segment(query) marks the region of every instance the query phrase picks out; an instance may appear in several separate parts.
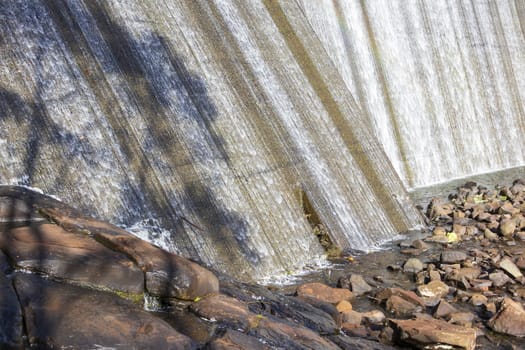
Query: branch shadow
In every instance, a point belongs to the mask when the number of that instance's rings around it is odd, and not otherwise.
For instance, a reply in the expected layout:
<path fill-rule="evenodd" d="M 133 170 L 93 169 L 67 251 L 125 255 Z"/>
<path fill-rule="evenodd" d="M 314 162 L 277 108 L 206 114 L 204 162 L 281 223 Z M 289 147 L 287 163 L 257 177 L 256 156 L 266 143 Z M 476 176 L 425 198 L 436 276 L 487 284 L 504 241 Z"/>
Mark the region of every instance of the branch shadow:
<path fill-rule="evenodd" d="M 120 161 L 125 165 L 133 164 L 137 181 L 130 178 L 120 179 L 120 186 L 131 189 L 122 202 L 135 208 L 134 212 L 153 213 L 165 227 L 170 229 L 172 242 L 181 242 L 185 257 L 203 263 L 201 247 L 190 238 L 198 236 L 216 251 L 222 260 L 214 268 L 229 266 L 245 268 L 243 260 L 252 265 L 259 263 L 259 254 L 249 243 L 249 224 L 240 214 L 228 208 L 216 195 L 203 174 L 193 165 L 204 162 L 217 166 L 222 163 L 231 169 L 231 162 L 225 141 L 214 126 L 219 116 L 203 79 L 189 70 L 165 37 L 153 31 L 141 33 L 140 40 L 115 21 L 110 11 L 103 2 L 89 1 L 86 6 L 96 25 L 101 40 L 113 62 L 112 67 L 102 67 L 98 65 L 75 14 L 65 1 L 58 0 L 44 3 L 50 18 L 66 48 L 70 51 L 84 79 L 97 98 L 116 138 L 109 147 L 119 147 L 126 158 Z M 65 175 L 49 179 L 42 173 L 49 164 L 41 157 L 44 148 L 51 147 L 60 151 L 55 153 L 59 159 L 53 159 L 53 167 L 59 167 L 55 174 L 68 174 L 68 166 L 74 158 L 80 156 L 88 164 L 97 162 L 97 155 L 106 145 L 93 142 L 63 128 L 47 114 L 46 101 L 42 100 L 44 86 L 36 79 L 34 95 L 29 99 L 0 85 L 0 107 L 5 113 L 0 114 L 0 121 L 26 126 L 25 139 L 20 141 L 25 147 L 21 172 L 25 175 L 21 185 L 31 186 L 37 181 L 48 181 L 47 190 L 75 186 Z M 112 87 L 103 78 L 107 73 L 117 74 L 126 84 L 127 93 L 132 97 L 137 113 L 145 120 L 144 141 L 139 141 L 130 129 L 132 119 L 121 106 L 117 94 L 108 94 Z M 7 219 L 0 228 L 0 235 L 20 226 L 17 208 L 13 200 L 6 215 Z M 166 187 L 159 177 L 173 172 L 181 181 L 180 194 Z M 28 191 L 23 197 L 29 209 L 41 204 Z M 37 255 L 42 265 L 49 257 L 47 251 L 42 250 Z M 83 215 L 91 215 L 88 205 L 80 203 Z M 32 231 L 37 238 L 41 234 L 36 225 Z M 169 265 L 168 280 L 176 274 Z M 179 125 L 189 125 L 191 129 L 179 130 Z M 33 217 L 28 216 L 21 222 L 30 223 Z M 197 138 L 186 137 L 191 131 Z M 45 68 L 36 66 L 36 73 Z M 78 269 L 82 268 L 82 262 L 78 260 Z M 36 55 L 46 55 L 45 50 Z M 11 256 L 11 266 L 16 266 Z M 165 285 L 166 292 L 172 287 Z"/>

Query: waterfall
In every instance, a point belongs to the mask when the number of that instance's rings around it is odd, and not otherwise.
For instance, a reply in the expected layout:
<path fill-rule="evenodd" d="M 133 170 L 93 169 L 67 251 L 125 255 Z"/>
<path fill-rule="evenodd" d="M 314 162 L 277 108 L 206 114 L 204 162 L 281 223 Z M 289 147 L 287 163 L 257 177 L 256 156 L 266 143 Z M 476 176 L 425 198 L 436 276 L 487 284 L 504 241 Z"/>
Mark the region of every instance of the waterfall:
<path fill-rule="evenodd" d="M 525 126 L 524 100 L 522 96 L 525 86 L 525 4 L 518 0 L 482 1 L 391 1 L 387 0 L 357 1 L 322 0 L 317 1 L 302 0 L 301 5 L 306 16 L 341 75 L 347 87 L 355 98 L 404 183 L 409 189 L 446 181 L 451 179 L 525 165 L 525 143 L 523 137 Z"/>
<path fill-rule="evenodd" d="M 192 0 L 174 1 L 103 0 L 5 1 L 0 4 L 0 183 L 35 186 L 93 215 L 124 226 L 167 249 L 241 278 L 258 280 L 288 274 L 325 263 L 325 252 L 314 232 L 321 225 L 338 247 L 367 250 L 378 246 L 400 233 L 422 222 L 374 130 L 369 108 L 358 97 L 312 27 L 299 1 Z"/>

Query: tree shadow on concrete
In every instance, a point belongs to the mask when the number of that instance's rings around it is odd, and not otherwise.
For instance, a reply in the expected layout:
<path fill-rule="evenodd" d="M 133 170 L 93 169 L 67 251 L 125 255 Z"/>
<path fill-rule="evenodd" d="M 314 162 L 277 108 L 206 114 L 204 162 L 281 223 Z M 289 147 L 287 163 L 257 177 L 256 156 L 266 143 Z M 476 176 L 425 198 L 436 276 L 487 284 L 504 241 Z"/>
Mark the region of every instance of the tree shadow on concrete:
<path fill-rule="evenodd" d="M 226 207 L 206 182 L 206 178 L 193 164 L 206 161 L 223 162 L 232 168 L 224 140 L 215 130 L 214 125 L 218 116 L 216 108 L 208 95 L 206 85 L 202 79 L 189 71 L 165 38 L 154 32 L 142 33 L 140 41 L 113 20 L 111 13 L 102 2 L 89 1 L 86 5 L 95 22 L 101 37 L 101 45 L 105 45 L 113 63 L 110 67 L 100 67 L 73 13 L 64 0 L 45 3 L 51 19 L 93 93 L 116 138 L 112 140 L 125 156 L 121 164 L 130 165 L 138 182 L 130 178 L 120 179 L 122 186 L 132 189 L 122 201 L 127 205 L 134 206 L 136 212 L 153 215 L 170 230 L 174 244 L 180 244 L 185 255 L 194 260 L 203 261 L 201 247 L 192 240 L 192 236 L 201 236 L 214 248 L 221 260 L 214 268 L 233 266 L 241 268 L 259 263 L 259 255 L 249 244 L 248 223 L 237 213 Z M 64 176 L 47 179 L 41 157 L 44 146 L 57 150 L 53 166 L 61 168 L 55 174 L 67 174 L 70 160 L 80 155 L 87 164 L 97 161 L 96 155 L 102 145 L 86 142 L 79 136 L 63 129 L 47 114 L 41 86 L 36 86 L 35 94 L 31 100 L 5 88 L 0 90 L 0 108 L 6 111 L 0 118 L 28 126 L 25 138 L 24 173 L 27 177 L 25 185 L 32 185 L 37 176 L 52 182 L 46 189 L 70 187 L 73 192 L 75 184 Z M 136 112 L 146 121 L 145 141 L 138 140 L 131 130 L 132 120 L 105 78 L 108 73 L 118 74 L 126 84 L 127 92 L 135 103 Z M 180 194 L 166 187 L 159 177 L 173 172 L 182 183 Z M 189 131 L 200 137 L 196 140 L 184 137 Z M 191 125 L 192 130 L 177 130 L 179 125 Z M 39 256 L 42 261 L 48 257 L 43 250 Z M 15 219 L 4 228 L 12 230 Z M 33 207 L 32 199 L 28 196 L 29 206 Z M 80 203 L 84 210 L 90 205 Z"/>

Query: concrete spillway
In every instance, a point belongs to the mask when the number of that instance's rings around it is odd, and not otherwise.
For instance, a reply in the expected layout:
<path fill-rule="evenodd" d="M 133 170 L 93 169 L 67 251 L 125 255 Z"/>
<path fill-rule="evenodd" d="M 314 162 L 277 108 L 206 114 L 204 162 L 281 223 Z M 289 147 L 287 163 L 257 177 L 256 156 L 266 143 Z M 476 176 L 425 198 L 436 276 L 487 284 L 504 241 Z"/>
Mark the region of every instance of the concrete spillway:
<path fill-rule="evenodd" d="M 367 117 L 375 133 L 407 187 L 420 187 L 461 177 L 525 165 L 525 145 L 523 134 L 525 127 L 525 109 L 523 95 L 525 88 L 525 4 L 518 0 L 486 1 L 398 1 L 376 0 L 372 1 L 302 0 L 301 4 L 310 24 L 319 37 L 351 92 Z"/>
<path fill-rule="evenodd" d="M 323 262 L 324 251 L 313 231 L 322 222 L 333 243 L 343 248 L 369 249 L 389 240 L 398 233 L 419 224 L 421 218 L 408 199 L 406 189 L 465 175 L 524 164 L 523 103 L 520 93 L 525 84 L 522 4 L 510 1 L 492 3 L 376 1 L 245 1 L 237 0 L 137 1 L 58 0 L 54 1 L 2 1 L 0 5 L 0 182 L 38 187 L 98 216 L 133 228 L 161 246 L 241 277 L 259 279 L 292 272 Z"/>

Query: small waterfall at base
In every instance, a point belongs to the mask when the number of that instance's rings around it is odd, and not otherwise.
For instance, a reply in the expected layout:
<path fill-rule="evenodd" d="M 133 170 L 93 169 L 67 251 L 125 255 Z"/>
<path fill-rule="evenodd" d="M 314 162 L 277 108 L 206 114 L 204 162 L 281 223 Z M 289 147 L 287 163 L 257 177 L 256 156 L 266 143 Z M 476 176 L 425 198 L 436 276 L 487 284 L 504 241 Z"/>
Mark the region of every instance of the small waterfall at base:
<path fill-rule="evenodd" d="M 357 1 L 323 0 L 316 1 L 302 0 L 301 5 L 313 29 L 318 35 L 345 82 L 365 114 L 397 171 L 408 188 L 422 187 L 456 178 L 525 165 L 525 100 L 522 95 L 525 88 L 525 2 L 516 0 L 480 1 L 394 1 L 385 0 Z"/>
<path fill-rule="evenodd" d="M 309 217 L 314 215 L 334 244 L 341 248 L 370 249 L 390 240 L 394 235 L 422 223 L 403 185 L 341 77 L 295 2 L 218 0 L 157 1 L 37 0 L 29 2 L 5 1 L 0 4 L 0 183 L 34 186 L 55 195 L 97 217 L 130 227 L 131 231 L 177 253 L 241 278 L 260 280 L 290 273 L 325 262 L 325 252 L 316 236 Z"/>

